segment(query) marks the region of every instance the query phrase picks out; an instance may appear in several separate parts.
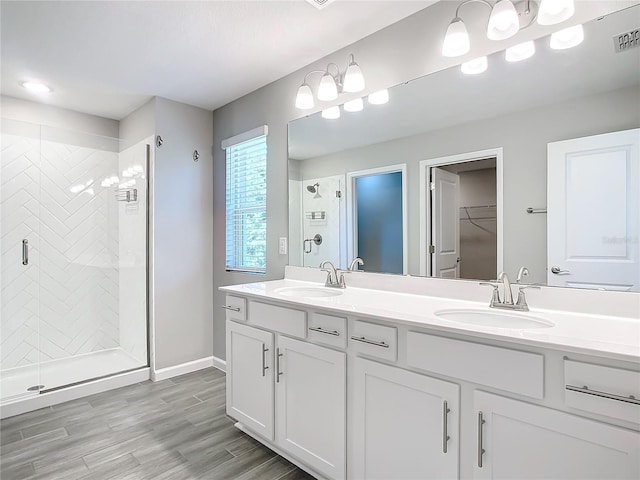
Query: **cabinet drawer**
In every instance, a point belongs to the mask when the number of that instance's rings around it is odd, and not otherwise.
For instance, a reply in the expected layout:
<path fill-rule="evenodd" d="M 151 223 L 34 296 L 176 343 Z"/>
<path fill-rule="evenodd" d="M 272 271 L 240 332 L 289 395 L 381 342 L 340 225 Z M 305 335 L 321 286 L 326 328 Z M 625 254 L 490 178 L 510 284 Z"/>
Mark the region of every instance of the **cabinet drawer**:
<path fill-rule="evenodd" d="M 249 308 L 249 323 L 273 331 L 300 338 L 306 338 L 306 312 L 297 310 L 254 301 L 250 301 Z"/>
<path fill-rule="evenodd" d="M 308 329 L 308 340 L 314 342 L 345 349 L 347 345 L 347 323 L 345 318 L 317 313 L 310 313 Z"/>
<path fill-rule="evenodd" d="M 565 403 L 570 407 L 640 424 L 640 372 L 574 361 L 566 359 L 564 363 L 565 393 Z"/>
<path fill-rule="evenodd" d="M 533 398 L 542 399 L 544 395 L 544 357 L 541 355 L 446 338 L 415 332 L 407 332 L 407 362 L 409 366 L 528 396 Z"/>
<path fill-rule="evenodd" d="M 223 306 L 227 320 L 246 321 L 246 299 L 239 297 L 231 295 L 226 295 L 225 299 L 225 303 Z"/>
<path fill-rule="evenodd" d="M 350 335 L 350 346 L 356 352 L 392 361 L 397 361 L 397 329 L 394 327 L 375 324 L 358 320 L 354 322 L 353 330 Z"/>

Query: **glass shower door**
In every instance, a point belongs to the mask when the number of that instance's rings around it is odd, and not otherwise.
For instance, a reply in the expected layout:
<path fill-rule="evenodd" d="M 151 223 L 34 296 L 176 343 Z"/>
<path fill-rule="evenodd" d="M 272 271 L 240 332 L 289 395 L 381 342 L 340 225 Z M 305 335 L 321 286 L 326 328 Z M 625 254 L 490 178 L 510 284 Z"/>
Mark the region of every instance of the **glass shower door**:
<path fill-rule="evenodd" d="M 3 119 L 1 135 L 0 198 L 0 401 L 10 401 L 26 395 L 37 394 L 42 387 L 40 372 L 40 257 L 39 253 L 40 237 L 39 214 L 40 210 L 41 156 L 40 126 L 31 124 Z"/>

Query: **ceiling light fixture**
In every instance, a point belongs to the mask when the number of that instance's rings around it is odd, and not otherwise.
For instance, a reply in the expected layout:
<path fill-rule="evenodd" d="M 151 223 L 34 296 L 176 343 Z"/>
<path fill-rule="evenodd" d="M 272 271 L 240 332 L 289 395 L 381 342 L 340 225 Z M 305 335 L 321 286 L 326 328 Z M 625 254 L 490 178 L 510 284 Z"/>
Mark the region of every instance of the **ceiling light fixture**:
<path fill-rule="evenodd" d="M 46 85 L 41 83 L 29 81 L 21 82 L 22 87 L 35 93 L 51 93 L 53 90 Z"/>
<path fill-rule="evenodd" d="M 505 54 L 505 59 L 510 62 L 517 62 L 522 61 L 531 57 L 535 54 L 535 45 L 533 41 L 528 41 L 523 43 L 507 48 Z"/>
<path fill-rule="evenodd" d="M 373 105 L 380 105 L 388 103 L 389 99 L 389 94 L 387 88 L 382 90 L 378 91 L 369 94 L 368 98 L 368 102 Z"/>
<path fill-rule="evenodd" d="M 578 45 L 584 40 L 584 33 L 583 26 L 580 24 L 553 33 L 550 38 L 550 48 L 557 50 L 569 49 Z"/>
<path fill-rule="evenodd" d="M 537 17 L 537 22 L 541 25 L 554 25 L 562 22 L 570 18 L 575 12 L 574 0 L 541 0 Z"/>
<path fill-rule="evenodd" d="M 482 56 L 469 61 L 465 62 L 461 64 L 461 69 L 462 73 L 470 75 L 474 75 L 482 73 L 486 71 L 488 67 L 488 60 L 486 56 Z"/>
<path fill-rule="evenodd" d="M 361 69 L 355 61 L 354 55 L 350 54 L 347 67 L 343 73 L 335 63 L 328 63 L 326 70 L 314 70 L 309 72 L 305 75 L 303 83 L 299 88 L 296 97 L 295 104 L 296 108 L 305 110 L 313 108 L 315 104 L 312 90 L 308 83 L 308 77 L 313 74 L 318 73 L 322 74 L 316 95 L 318 101 L 333 101 L 337 99 L 339 94 L 344 92 L 351 93 L 356 93 L 365 89 L 365 80 Z M 335 69 L 335 73 L 331 72 Z"/>

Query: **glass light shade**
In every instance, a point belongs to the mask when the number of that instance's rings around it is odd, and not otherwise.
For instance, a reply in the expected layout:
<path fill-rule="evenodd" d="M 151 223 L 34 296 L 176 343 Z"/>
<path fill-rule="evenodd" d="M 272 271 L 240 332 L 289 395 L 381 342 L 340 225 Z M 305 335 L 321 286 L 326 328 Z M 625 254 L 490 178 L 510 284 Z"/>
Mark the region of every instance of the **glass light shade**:
<path fill-rule="evenodd" d="M 296 108 L 304 110 L 314 108 L 314 100 L 312 91 L 308 84 L 304 83 L 299 88 L 296 97 L 295 104 Z"/>
<path fill-rule="evenodd" d="M 513 3 L 509 0 L 499 0 L 494 6 L 491 12 L 487 29 L 487 37 L 492 40 L 503 40 L 509 38 L 514 35 L 519 31 L 520 27 L 518 14 Z"/>
<path fill-rule="evenodd" d="M 540 4 L 537 16 L 537 23 L 544 25 L 552 25 L 560 23 L 570 18 L 575 12 L 574 0 L 542 0 Z"/>
<path fill-rule="evenodd" d="M 363 102 L 362 98 L 358 98 L 353 100 L 349 101 L 344 104 L 344 110 L 347 112 L 358 112 L 363 110 Z"/>
<path fill-rule="evenodd" d="M 48 93 L 53 92 L 51 88 L 43 84 L 35 82 L 31 82 L 27 81 L 28 82 L 22 82 L 21 85 L 26 89 L 36 93 Z"/>
<path fill-rule="evenodd" d="M 584 31 L 582 25 L 577 25 L 552 33 L 550 40 L 550 48 L 557 50 L 561 50 L 574 47 L 580 44 L 584 39 Z"/>
<path fill-rule="evenodd" d="M 340 111 L 339 106 L 332 106 L 322 111 L 321 116 L 326 119 L 336 119 L 340 118 Z"/>
<path fill-rule="evenodd" d="M 324 101 L 332 101 L 336 99 L 338 95 L 337 86 L 335 80 L 331 74 L 325 73 L 321 79 L 318 89 L 317 96 L 319 100 Z"/>
<path fill-rule="evenodd" d="M 369 94 L 368 99 L 369 104 L 378 105 L 386 104 L 389 100 L 389 94 L 387 89 L 382 89 L 384 90 L 377 91 Z"/>
<path fill-rule="evenodd" d="M 448 27 L 445 36 L 442 48 L 442 55 L 448 57 L 455 57 L 463 55 L 469 52 L 470 48 L 470 42 L 468 33 L 464 22 L 459 17 L 455 17 Z"/>
<path fill-rule="evenodd" d="M 365 84 L 364 77 L 360 68 L 358 64 L 353 60 L 348 67 L 345 73 L 343 84 L 343 91 L 350 93 L 356 93 L 361 91 L 365 89 Z"/>
<path fill-rule="evenodd" d="M 486 71 L 488 67 L 488 61 L 486 56 L 482 56 L 474 59 L 467 62 L 462 63 L 461 68 L 462 73 L 472 75 L 478 74 L 482 73 Z"/>
<path fill-rule="evenodd" d="M 533 41 L 529 41 L 507 48 L 505 55 L 505 59 L 510 62 L 516 62 L 521 61 L 527 59 L 531 57 L 535 54 L 535 45 Z"/>

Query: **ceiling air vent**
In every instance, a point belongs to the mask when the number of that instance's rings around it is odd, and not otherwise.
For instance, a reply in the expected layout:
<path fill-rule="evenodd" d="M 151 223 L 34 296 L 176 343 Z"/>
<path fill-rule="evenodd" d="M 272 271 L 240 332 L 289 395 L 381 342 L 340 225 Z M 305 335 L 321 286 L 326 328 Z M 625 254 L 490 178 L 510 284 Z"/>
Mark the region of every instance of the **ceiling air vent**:
<path fill-rule="evenodd" d="M 640 46 L 640 29 L 636 29 L 631 31 L 620 34 L 613 37 L 614 46 L 617 53 L 623 52 L 636 47 Z"/>
<path fill-rule="evenodd" d="M 306 0 L 308 3 L 312 5 L 318 9 L 322 9 L 331 3 L 336 0 Z"/>

